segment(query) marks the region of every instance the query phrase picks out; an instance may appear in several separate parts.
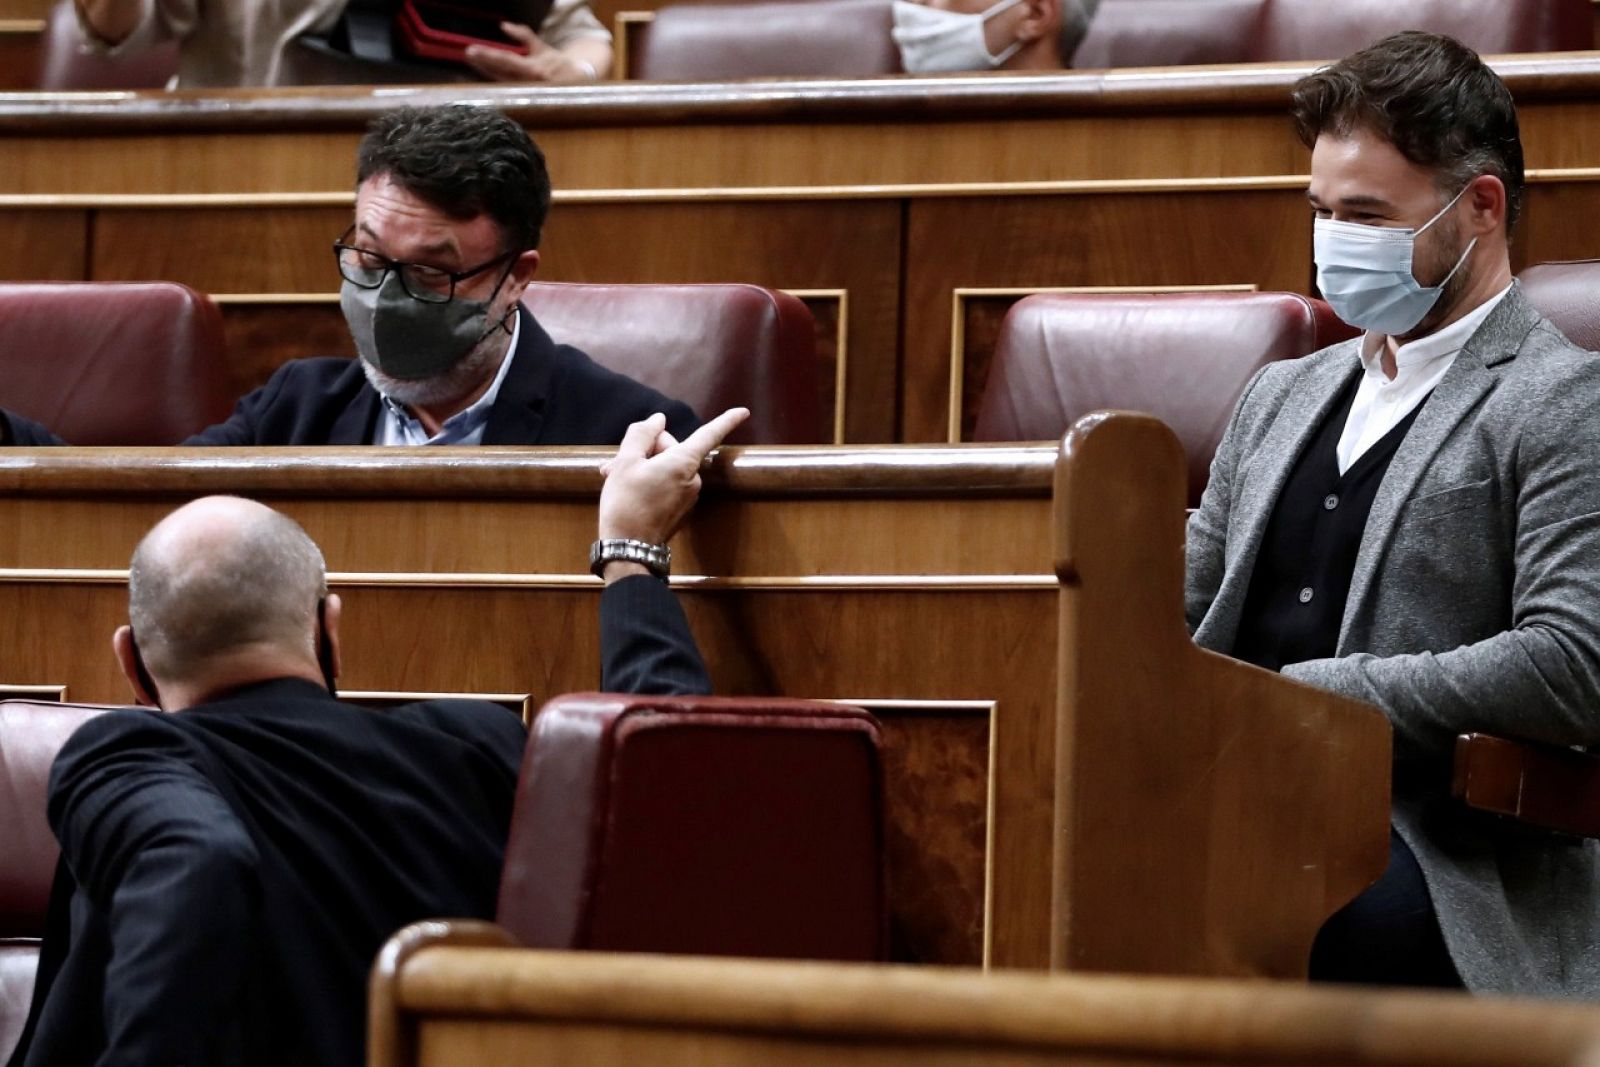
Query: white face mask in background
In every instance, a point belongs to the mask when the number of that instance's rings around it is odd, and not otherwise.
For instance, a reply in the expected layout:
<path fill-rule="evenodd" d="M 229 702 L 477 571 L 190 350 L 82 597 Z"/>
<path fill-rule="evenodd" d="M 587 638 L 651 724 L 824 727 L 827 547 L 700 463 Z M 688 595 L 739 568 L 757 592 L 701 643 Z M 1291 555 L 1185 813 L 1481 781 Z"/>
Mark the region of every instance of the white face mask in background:
<path fill-rule="evenodd" d="M 1445 286 L 1466 261 L 1477 241 L 1473 239 L 1446 277 L 1436 286 L 1422 286 L 1414 276 L 1415 239 L 1447 213 L 1467 191 L 1465 187 L 1426 224 L 1416 229 L 1383 227 L 1321 219 L 1314 220 L 1314 256 L 1319 291 L 1341 320 L 1360 329 L 1391 336 L 1406 334 L 1416 327 L 1439 300 Z"/>
<path fill-rule="evenodd" d="M 893 37 L 900 50 L 903 66 L 908 73 L 941 73 L 993 69 L 1004 63 L 1022 47 L 1023 41 L 1016 41 L 997 56 L 989 52 L 985 37 L 985 24 L 991 18 L 1023 1 L 1000 0 L 982 12 L 966 13 L 939 10 L 906 0 L 893 0 Z"/>

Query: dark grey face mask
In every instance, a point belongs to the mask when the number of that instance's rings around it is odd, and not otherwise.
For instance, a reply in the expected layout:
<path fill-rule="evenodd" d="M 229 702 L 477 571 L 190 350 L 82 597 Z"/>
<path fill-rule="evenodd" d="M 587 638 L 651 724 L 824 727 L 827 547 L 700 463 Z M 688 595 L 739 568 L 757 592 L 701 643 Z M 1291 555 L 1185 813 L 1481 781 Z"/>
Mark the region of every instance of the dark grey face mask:
<path fill-rule="evenodd" d="M 498 322 L 490 322 L 489 309 L 500 286 L 485 300 L 470 300 L 458 296 L 444 304 L 421 303 L 408 295 L 395 272 L 390 272 L 377 289 L 365 289 L 344 281 L 341 286 L 340 304 L 360 357 L 388 376 L 402 381 L 437 377 L 453 367 L 493 330 L 504 326 L 514 307 Z"/>

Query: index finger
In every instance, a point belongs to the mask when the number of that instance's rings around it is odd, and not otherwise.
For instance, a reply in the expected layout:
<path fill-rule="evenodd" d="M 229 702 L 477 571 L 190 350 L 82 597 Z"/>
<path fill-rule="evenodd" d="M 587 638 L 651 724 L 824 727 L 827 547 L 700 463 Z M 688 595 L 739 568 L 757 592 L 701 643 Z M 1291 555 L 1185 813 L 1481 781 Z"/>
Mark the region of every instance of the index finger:
<path fill-rule="evenodd" d="M 696 466 L 736 428 L 750 416 L 748 408 L 738 407 L 728 410 L 696 430 L 672 451 L 691 457 Z"/>

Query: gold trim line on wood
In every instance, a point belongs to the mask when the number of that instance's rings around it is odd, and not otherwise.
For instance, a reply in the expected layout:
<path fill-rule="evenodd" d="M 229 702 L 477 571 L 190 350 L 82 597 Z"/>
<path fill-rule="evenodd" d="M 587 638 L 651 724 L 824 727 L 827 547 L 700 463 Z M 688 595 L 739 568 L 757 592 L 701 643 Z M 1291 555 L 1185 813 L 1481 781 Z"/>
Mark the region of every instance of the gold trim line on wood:
<path fill-rule="evenodd" d="M 1185 192 L 1229 192 L 1263 190 L 1303 190 L 1309 182 L 1308 176 L 1277 175 L 1216 178 L 1088 179 L 1045 181 L 795 186 L 556 190 L 552 202 L 576 204 L 771 201 L 859 200 L 946 197 L 1150 194 Z M 0 208 L 35 209 L 62 208 L 240 208 L 288 206 L 351 206 L 355 200 L 352 193 L 237 193 L 118 194 L 11 194 L 0 196 Z"/>
<path fill-rule="evenodd" d="M 844 434 L 846 422 L 846 395 L 848 356 L 848 288 L 832 289 L 783 289 L 782 291 L 799 299 L 835 299 L 838 305 L 837 322 L 833 424 L 833 445 L 845 445 Z"/>
<path fill-rule="evenodd" d="M 45 20 L 36 19 L 16 18 L 18 19 L 0 19 L 0 35 L 36 36 L 42 34 L 47 26 Z"/>
<path fill-rule="evenodd" d="M 742 576 L 724 577 L 700 575 L 673 576 L 670 583 L 674 589 L 687 592 L 737 590 L 836 591 L 970 591 L 1054 590 L 1059 582 L 1053 574 L 834 574 L 806 576 Z M 590 589 L 599 591 L 601 580 L 589 574 L 446 572 L 328 572 L 328 584 L 342 587 L 558 589 Z M 128 570 L 99 569 L 4 568 L 0 570 L 0 584 L 127 585 Z"/>
<path fill-rule="evenodd" d="M 964 398 L 965 328 L 964 301 L 973 297 L 1022 297 L 1044 294 L 1105 294 L 1158 295 L 1176 293 L 1205 293 L 1258 292 L 1260 287 L 1253 283 L 1227 283 L 1194 285 L 1023 287 L 958 287 L 952 291 L 951 345 L 950 350 L 949 405 L 947 412 L 947 443 L 960 443 L 962 410 Z"/>
<path fill-rule="evenodd" d="M 655 20 L 655 11 L 617 11 L 613 20 L 614 61 L 613 68 L 613 80 L 624 81 L 634 80 L 633 64 L 637 50 L 637 43 L 634 38 L 637 28 L 648 25 Z"/>
<path fill-rule="evenodd" d="M 15 684 L 0 682 L 0 700 L 40 700 L 60 703 L 65 702 L 68 689 L 67 684 Z"/>
<path fill-rule="evenodd" d="M 308 305 L 339 304 L 340 294 L 336 293 L 214 293 L 208 294 L 213 302 L 220 305 Z"/>

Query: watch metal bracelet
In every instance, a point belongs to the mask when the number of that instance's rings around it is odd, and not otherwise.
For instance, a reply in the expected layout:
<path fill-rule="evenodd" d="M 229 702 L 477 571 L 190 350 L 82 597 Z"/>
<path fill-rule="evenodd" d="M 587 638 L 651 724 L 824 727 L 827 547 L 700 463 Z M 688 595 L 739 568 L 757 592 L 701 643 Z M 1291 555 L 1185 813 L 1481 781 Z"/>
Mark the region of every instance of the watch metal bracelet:
<path fill-rule="evenodd" d="M 590 554 L 590 571 L 601 578 L 606 564 L 616 561 L 637 563 L 647 567 L 657 578 L 666 579 L 670 573 L 671 547 L 634 539 L 622 538 L 598 539 L 592 544 Z"/>

